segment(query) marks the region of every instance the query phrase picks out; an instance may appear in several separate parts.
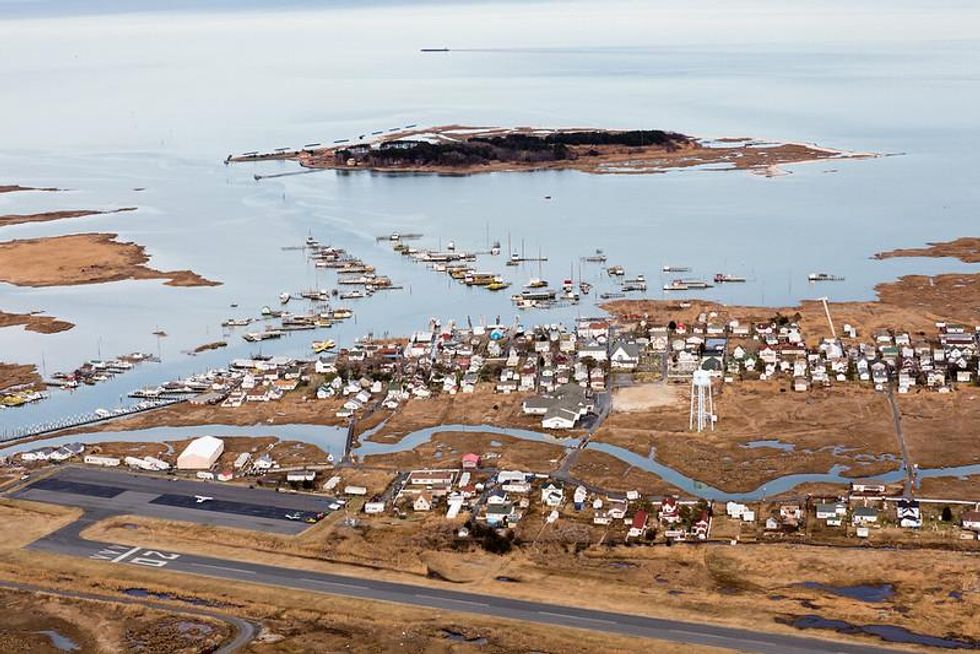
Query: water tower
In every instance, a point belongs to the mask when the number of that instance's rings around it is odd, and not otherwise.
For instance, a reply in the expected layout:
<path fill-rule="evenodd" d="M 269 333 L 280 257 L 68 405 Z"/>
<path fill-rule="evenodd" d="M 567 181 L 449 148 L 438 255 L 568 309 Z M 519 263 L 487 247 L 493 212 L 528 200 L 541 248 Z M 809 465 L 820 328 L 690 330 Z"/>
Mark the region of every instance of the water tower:
<path fill-rule="evenodd" d="M 699 369 L 694 372 L 692 382 L 690 412 L 690 429 L 701 432 L 707 427 L 714 431 L 715 416 L 714 412 L 711 375 L 709 371 Z"/>

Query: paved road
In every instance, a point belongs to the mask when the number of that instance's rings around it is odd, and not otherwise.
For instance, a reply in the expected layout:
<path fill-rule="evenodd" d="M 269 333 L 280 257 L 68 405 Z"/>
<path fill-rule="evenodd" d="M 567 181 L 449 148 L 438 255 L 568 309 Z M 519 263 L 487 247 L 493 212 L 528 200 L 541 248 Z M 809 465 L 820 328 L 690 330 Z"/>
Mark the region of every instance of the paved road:
<path fill-rule="evenodd" d="M 914 482 L 914 467 L 910 458 L 903 431 L 901 421 L 901 416 L 893 388 L 889 383 L 887 395 L 892 414 L 893 422 L 898 440 L 906 474 L 904 493 L 904 497 L 912 497 Z"/>
<path fill-rule="evenodd" d="M 62 590 L 12 582 L 0 581 L 0 587 L 32 593 L 54 595 L 71 599 L 121 603 L 142 606 L 167 612 L 171 614 L 201 616 L 218 620 L 226 623 L 231 627 L 233 635 L 232 639 L 222 644 L 214 653 L 218 654 L 232 654 L 245 646 L 256 636 L 257 626 L 239 617 L 205 609 L 186 607 L 179 608 L 160 602 L 131 598 L 121 598 L 114 596 Z"/>
<path fill-rule="evenodd" d="M 82 557 L 103 561 L 108 565 L 129 565 L 295 589 L 368 600 L 391 602 L 430 609 L 477 614 L 484 617 L 493 617 L 651 638 L 700 646 L 713 646 L 769 654 L 900 654 L 903 650 L 823 640 L 799 635 L 790 635 L 610 612 L 422 586 L 316 572 L 86 540 L 79 533 L 90 524 L 108 516 L 103 512 L 94 512 L 30 545 L 27 549 Z"/>
<path fill-rule="evenodd" d="M 246 487 L 166 478 L 115 470 L 65 467 L 46 478 L 33 481 L 25 487 L 11 493 L 13 497 L 70 506 L 117 515 L 128 514 L 287 534 L 298 534 L 310 526 L 301 519 L 318 513 L 329 513 L 332 498 L 302 494 L 279 493 L 268 489 L 250 489 Z M 197 495 L 214 498 L 202 503 L 195 501 Z M 287 514 L 299 516 L 299 520 L 288 520 Z"/>

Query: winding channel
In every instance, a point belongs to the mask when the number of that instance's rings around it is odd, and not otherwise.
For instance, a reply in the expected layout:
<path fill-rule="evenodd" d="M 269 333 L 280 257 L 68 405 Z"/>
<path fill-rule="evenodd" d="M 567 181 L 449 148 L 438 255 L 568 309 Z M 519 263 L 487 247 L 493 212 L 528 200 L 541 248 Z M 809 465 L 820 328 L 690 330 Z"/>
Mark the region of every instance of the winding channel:
<path fill-rule="evenodd" d="M 94 444 L 102 442 L 162 442 L 207 435 L 221 437 L 244 436 L 275 436 L 283 440 L 295 440 L 315 445 L 339 458 L 345 447 L 347 428 L 305 424 L 257 425 L 250 426 L 224 425 L 205 425 L 185 427 L 158 427 L 139 430 L 111 432 L 90 432 L 50 438 L 0 449 L 0 457 L 48 446 L 59 446 L 71 442 Z M 757 501 L 789 491 L 802 484 L 813 483 L 848 484 L 855 478 L 844 476 L 848 466 L 835 465 L 827 473 L 807 473 L 787 475 L 775 478 L 748 492 L 727 492 L 688 476 L 656 460 L 612 444 L 592 441 L 588 448 L 611 456 L 629 465 L 655 475 L 692 496 L 718 501 Z M 488 425 L 449 424 L 425 428 L 411 432 L 394 444 L 371 441 L 369 437 L 383 427 L 383 423 L 360 435 L 360 443 L 353 451 L 359 457 L 390 454 L 409 451 L 431 440 L 435 434 L 451 432 L 470 432 L 510 437 L 522 440 L 553 444 L 568 448 L 579 447 L 579 438 L 560 438 L 537 431 Z M 980 463 L 962 466 L 916 470 L 916 478 L 957 477 L 980 474 Z M 872 477 L 884 483 L 898 483 L 906 477 L 904 467 Z"/>

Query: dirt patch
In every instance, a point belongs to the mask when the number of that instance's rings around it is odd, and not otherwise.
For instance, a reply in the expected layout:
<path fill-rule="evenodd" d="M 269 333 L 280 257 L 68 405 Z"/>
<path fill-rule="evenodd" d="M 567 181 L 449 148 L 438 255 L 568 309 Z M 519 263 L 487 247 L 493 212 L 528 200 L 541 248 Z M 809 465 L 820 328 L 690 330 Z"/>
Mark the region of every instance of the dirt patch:
<path fill-rule="evenodd" d="M 639 384 L 617 389 L 613 392 L 613 406 L 615 411 L 627 412 L 638 411 L 676 404 L 681 401 L 681 394 L 677 386 L 667 384 L 651 383 L 649 384 Z"/>
<path fill-rule="evenodd" d="M 145 266 L 149 259 L 143 247 L 134 243 L 117 241 L 114 233 L 92 233 L 7 241 L 0 244 L 0 280 L 16 285 L 38 287 L 100 283 L 130 279 L 163 279 L 169 286 L 215 286 L 221 283 L 208 280 L 188 270 L 163 272 Z"/>
<path fill-rule="evenodd" d="M 689 476 L 730 492 L 754 490 L 772 478 L 795 473 L 825 473 L 834 465 L 848 465 L 847 475 L 867 476 L 898 468 L 898 447 L 886 398 L 866 387 L 854 385 L 814 390 L 804 394 L 791 392 L 780 382 L 746 382 L 717 387 L 715 398 L 718 421 L 715 430 L 696 434 L 689 431 L 688 389 L 679 390 L 684 400 L 671 405 L 627 413 L 613 412 L 594 436 L 594 440 L 616 444 L 644 456 L 655 450 L 657 460 Z M 771 446 L 751 447 L 758 441 L 778 441 Z"/>
<path fill-rule="evenodd" d="M 933 242 L 927 243 L 927 247 L 897 249 L 885 252 L 881 252 L 874 255 L 874 259 L 883 259 L 905 257 L 928 257 L 933 258 L 952 257 L 967 263 L 980 263 L 980 237 L 963 237 L 952 241 L 944 242 Z"/>
<path fill-rule="evenodd" d="M 14 214 L 0 215 L 0 227 L 25 223 L 44 222 L 97 215 L 105 215 L 126 212 L 136 211 L 137 207 L 127 207 L 113 210 L 64 210 L 38 213 L 34 214 Z"/>
<path fill-rule="evenodd" d="M 0 328 L 14 326 L 23 326 L 25 330 L 45 334 L 57 333 L 68 330 L 74 327 L 72 323 L 49 316 L 42 315 L 36 312 L 24 314 L 7 313 L 0 311 Z"/>

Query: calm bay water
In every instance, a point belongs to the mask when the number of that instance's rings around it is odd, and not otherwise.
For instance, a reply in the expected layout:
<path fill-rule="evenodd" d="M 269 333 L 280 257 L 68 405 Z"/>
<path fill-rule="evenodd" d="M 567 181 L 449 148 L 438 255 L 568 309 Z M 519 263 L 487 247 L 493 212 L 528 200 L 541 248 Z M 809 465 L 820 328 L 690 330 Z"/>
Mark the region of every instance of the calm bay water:
<path fill-rule="evenodd" d="M 873 285 L 906 274 L 972 269 L 950 260 L 868 260 L 875 251 L 975 233 L 979 191 L 974 175 L 980 131 L 973 106 L 980 95 L 980 9 L 967 2 L 918 3 L 834 2 L 793 4 L 760 2 L 631 3 L 376 4 L 319 8 L 300 3 L 271 8 L 256 2 L 235 10 L 226 3 L 163 14 L 150 3 L 97 5 L 98 15 L 80 15 L 68 2 L 0 3 L 0 183 L 64 187 L 68 192 L 0 194 L 0 214 L 139 206 L 138 212 L 2 228 L 4 239 L 107 230 L 146 246 L 156 269 L 191 269 L 225 284 L 215 288 L 173 288 L 149 281 L 38 289 L 0 285 L 0 308 L 7 311 L 43 310 L 78 325 L 57 336 L 0 329 L 0 360 L 37 363 L 48 373 L 135 350 L 159 353 L 163 360 L 100 386 L 54 396 L 38 406 L 0 412 L 0 430 L 114 404 L 130 389 L 212 367 L 257 350 L 234 334 L 227 349 L 191 358 L 185 351 L 222 337 L 222 319 L 254 315 L 281 292 L 334 284 L 331 273 L 315 274 L 300 252 L 284 250 L 311 235 L 363 257 L 406 288 L 350 303 L 357 321 L 264 345 L 265 352 L 306 355 L 312 338 L 329 336 L 343 343 L 368 332 L 406 334 L 431 318 L 512 322 L 517 314 L 505 295 L 467 289 L 392 252 L 374 237 L 394 231 L 424 233 L 421 245 L 485 249 L 489 238 L 549 257 L 547 263 L 507 269 L 502 258 L 482 257 L 478 268 L 503 272 L 515 285 L 540 274 L 555 283 L 579 272 L 577 259 L 597 248 L 659 289 L 663 263 L 690 265 L 699 277 L 725 271 L 745 275 L 751 282 L 710 289 L 697 297 L 778 306 L 826 294 L 836 300 L 873 298 Z M 255 181 L 252 174 L 296 170 L 289 162 L 223 166 L 227 153 L 340 139 L 411 123 L 665 128 L 708 137 L 745 135 L 897 156 L 791 166 L 781 178 L 700 169 L 639 176 L 549 172 L 448 177 L 323 172 Z M 525 324 L 596 313 L 592 301 L 575 307 L 520 315 Z M 846 282 L 814 287 L 804 281 L 812 270 L 846 275 Z M 581 276 L 609 287 L 598 267 L 585 265 Z M 465 49 L 444 54 L 419 54 L 419 47 L 446 46 Z"/>

